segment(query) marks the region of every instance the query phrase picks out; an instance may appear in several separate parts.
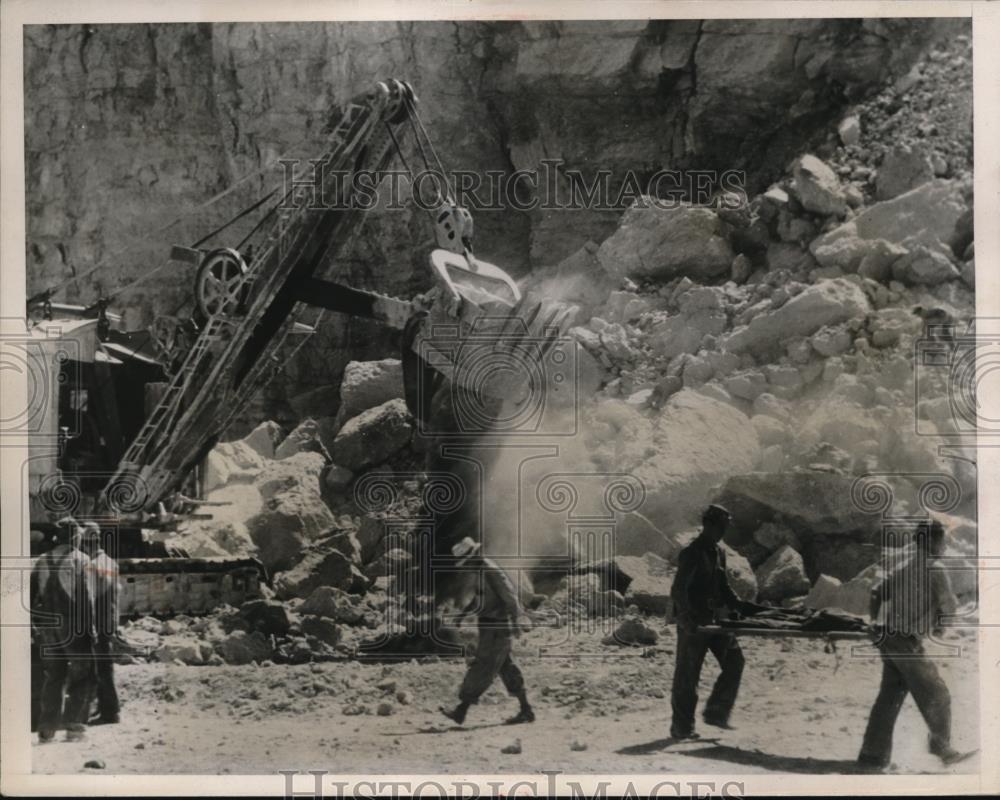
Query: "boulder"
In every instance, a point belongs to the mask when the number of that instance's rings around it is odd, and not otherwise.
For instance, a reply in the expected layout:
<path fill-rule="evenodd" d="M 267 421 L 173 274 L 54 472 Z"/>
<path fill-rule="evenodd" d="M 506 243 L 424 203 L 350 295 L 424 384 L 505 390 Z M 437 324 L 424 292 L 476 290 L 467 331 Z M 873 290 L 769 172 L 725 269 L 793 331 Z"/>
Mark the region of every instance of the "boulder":
<path fill-rule="evenodd" d="M 842 119 L 838 126 L 838 134 L 841 141 L 845 146 L 857 145 L 860 140 L 861 132 L 860 118 L 855 114 L 851 114 Z"/>
<path fill-rule="evenodd" d="M 300 611 L 304 614 L 326 617 L 343 624 L 354 625 L 360 623 L 364 618 L 364 608 L 360 606 L 360 598 L 334 586 L 319 586 L 313 590 L 301 606 Z"/>
<path fill-rule="evenodd" d="M 283 603 L 269 599 L 255 599 L 240 605 L 239 613 L 248 623 L 252 627 L 267 635 L 283 635 L 287 633 L 292 623 L 292 618 L 288 609 Z"/>
<path fill-rule="evenodd" d="M 212 653 L 211 646 L 191 636 L 177 635 L 164 636 L 152 655 L 154 659 L 162 663 L 171 663 L 178 661 L 191 665 L 202 665 Z"/>
<path fill-rule="evenodd" d="M 824 162 L 810 153 L 799 158 L 793 169 L 794 191 L 803 207 L 818 214 L 843 216 L 847 208 L 843 189 L 835 172 Z"/>
<path fill-rule="evenodd" d="M 891 149 L 884 158 L 878 169 L 876 180 L 876 199 L 881 200 L 888 200 L 896 197 L 929 181 L 934 178 L 934 171 L 926 149 L 920 146 L 901 144 Z"/>
<path fill-rule="evenodd" d="M 298 489 L 308 494 L 319 493 L 322 487 L 320 478 L 325 468 L 324 456 L 316 452 L 299 452 L 280 460 L 269 462 L 266 469 L 257 476 L 254 484 L 264 502 L 272 499 L 282 492 Z"/>
<path fill-rule="evenodd" d="M 838 397 L 821 403 L 799 428 L 797 443 L 800 447 L 809 448 L 821 442 L 826 442 L 849 453 L 853 453 L 859 444 L 873 439 L 879 441 L 884 434 L 883 426 L 866 409 L 852 403 L 846 403 Z"/>
<path fill-rule="evenodd" d="M 802 556 L 789 545 L 783 545 L 768 558 L 756 571 L 760 600 L 776 602 L 806 593 L 810 588 L 810 583 L 806 574 Z"/>
<path fill-rule="evenodd" d="M 725 311 L 717 308 L 701 308 L 673 315 L 653 326 L 647 338 L 648 344 L 659 357 L 669 360 L 683 353 L 693 354 L 698 351 L 705 336 L 718 336 L 726 331 L 728 323 Z"/>
<path fill-rule="evenodd" d="M 301 452 L 313 452 L 321 454 L 325 461 L 329 461 L 329 455 L 320 438 L 320 426 L 314 419 L 305 419 L 278 445 L 274 452 L 274 458 L 279 460 L 287 458 Z"/>
<path fill-rule="evenodd" d="M 865 239 L 855 235 L 846 235 L 829 239 L 820 236 L 810 247 L 810 251 L 820 266 L 828 268 L 836 267 L 845 272 L 861 272 L 861 264 L 865 264 L 866 277 L 870 277 L 876 280 L 883 280 L 887 277 L 890 267 L 894 261 L 907 252 L 905 248 L 882 239 Z"/>
<path fill-rule="evenodd" d="M 757 598 L 759 589 L 758 580 L 747 558 L 728 545 L 723 542 L 722 547 L 726 555 L 727 576 L 731 587 L 740 599 L 753 603 Z"/>
<path fill-rule="evenodd" d="M 340 387 L 340 405 L 337 416 L 341 422 L 351 419 L 361 413 L 391 400 L 404 398 L 402 364 L 399 359 L 384 359 L 375 361 L 350 361 L 345 367 Z"/>
<path fill-rule="evenodd" d="M 721 221 L 713 210 L 687 205 L 661 206 L 664 202 L 644 197 L 631 206 L 623 215 L 618 229 L 602 243 L 597 253 L 597 259 L 604 270 L 614 278 L 633 277 L 665 280 L 685 274 L 695 280 L 706 280 L 729 272 L 734 256 L 731 247 L 722 235 Z"/>
<path fill-rule="evenodd" d="M 910 250 L 921 245 L 946 255 L 952 252 L 949 245 L 959 219 L 968 208 L 958 183 L 946 180 L 933 180 L 892 199 L 873 204 L 852 219 L 815 239 L 809 247 L 813 252 L 840 238 L 851 237 L 868 240 L 882 239 Z"/>
<path fill-rule="evenodd" d="M 240 629 L 229 634 L 215 645 L 215 651 L 227 664 L 242 665 L 248 664 L 254 661 L 260 662 L 270 658 L 272 654 L 272 649 L 268 638 L 258 631 L 248 633 Z"/>
<path fill-rule="evenodd" d="M 670 606 L 670 593 L 673 571 L 668 561 L 651 552 L 641 557 L 631 556 L 616 556 L 615 561 L 622 574 L 629 579 L 625 588 L 611 587 L 622 591 L 626 605 L 634 605 L 641 611 L 652 614 L 665 614 Z"/>
<path fill-rule="evenodd" d="M 325 552 L 315 548 L 306 552 L 302 560 L 291 569 L 278 573 L 274 579 L 275 590 L 279 598 L 286 599 L 293 597 L 307 597 L 319 586 L 331 586 L 352 593 L 364 593 L 370 582 L 359 569 L 347 556 L 335 550 Z"/>
<path fill-rule="evenodd" d="M 775 551 L 786 545 L 798 550 L 802 547 L 797 535 L 794 531 L 786 526 L 768 521 L 753 533 L 753 540 L 771 552 Z"/>
<path fill-rule="evenodd" d="M 332 513 L 323 501 L 318 490 L 295 485 L 276 494 L 267 501 L 263 510 L 247 521 L 247 530 L 258 550 L 260 559 L 270 572 L 286 569 L 298 560 L 308 543 L 334 526 L 335 520 Z"/>
<path fill-rule="evenodd" d="M 216 445 L 209 453 L 204 462 L 203 483 L 203 491 L 208 492 L 234 482 L 252 482 L 265 467 L 266 459 L 244 439 L 231 442 L 223 442 Z"/>
<path fill-rule="evenodd" d="M 632 646 L 655 645 L 658 640 L 658 635 L 655 630 L 645 623 L 641 618 L 634 616 L 629 616 L 622 621 L 611 634 L 605 636 L 601 643 L 608 646 Z"/>
<path fill-rule="evenodd" d="M 729 509 L 733 516 L 732 525 L 741 535 L 750 536 L 763 522 L 774 521 L 778 515 L 803 538 L 816 533 L 835 537 L 854 536 L 873 542 L 878 540 L 882 520 L 880 514 L 865 512 L 852 498 L 853 477 L 824 472 L 756 473 L 730 476 L 713 500 Z"/>
<path fill-rule="evenodd" d="M 644 484 L 645 500 L 640 512 L 666 534 L 659 547 L 649 549 L 667 558 L 677 549 L 669 535 L 686 528 L 698 519 L 714 487 L 729 475 L 753 469 L 760 457 L 760 446 L 753 428 L 744 414 L 731 405 L 690 389 L 684 389 L 669 398 L 654 421 L 644 418 L 641 412 L 620 401 L 607 401 L 598 407 L 592 427 L 588 426 L 592 456 L 599 468 L 630 474 Z"/>
<path fill-rule="evenodd" d="M 870 608 L 870 595 L 879 571 L 878 566 L 873 564 L 848 581 L 842 582 L 836 578 L 825 574 L 820 574 L 804 601 L 805 607 L 815 609 L 837 609 L 860 616 L 868 616 Z"/>
<path fill-rule="evenodd" d="M 313 637 L 327 645 L 334 646 L 339 643 L 341 635 L 340 627 L 333 621 L 324 617 L 306 614 L 301 618 L 300 625 L 303 634 Z"/>
<path fill-rule="evenodd" d="M 334 460 L 343 467 L 355 471 L 382 463 L 409 443 L 413 429 L 411 420 L 404 399 L 393 399 L 365 411 L 347 421 L 337 434 L 334 441 Z"/>
<path fill-rule="evenodd" d="M 273 421 L 266 421 L 261 423 L 242 440 L 249 447 L 265 458 L 273 458 L 276 447 L 283 437 L 283 433 L 280 425 Z"/>
<path fill-rule="evenodd" d="M 958 269 L 943 252 L 921 246 L 894 261 L 891 268 L 892 276 L 906 285 L 925 285 L 934 286 L 942 283 L 960 278 L 961 274 Z"/>
<path fill-rule="evenodd" d="M 736 353 L 748 352 L 761 357 L 780 351 L 789 337 L 810 336 L 824 326 L 837 324 L 865 314 L 870 308 L 869 302 L 863 290 L 855 283 L 846 279 L 832 279 L 809 286 L 775 310 L 757 316 L 746 325 L 736 329 L 722 340 L 722 349 Z"/>

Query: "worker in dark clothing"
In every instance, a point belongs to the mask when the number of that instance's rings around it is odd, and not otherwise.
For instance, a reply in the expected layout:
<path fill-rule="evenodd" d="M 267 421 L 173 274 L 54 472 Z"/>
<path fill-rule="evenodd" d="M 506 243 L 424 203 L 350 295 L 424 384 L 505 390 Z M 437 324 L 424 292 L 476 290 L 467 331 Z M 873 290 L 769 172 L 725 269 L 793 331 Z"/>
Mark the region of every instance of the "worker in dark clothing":
<path fill-rule="evenodd" d="M 458 560 L 457 565 L 476 572 L 473 576 L 478 580 L 477 609 L 479 638 L 474 659 L 469 666 L 459 691 L 459 704 L 453 709 L 440 708 L 445 715 L 459 724 L 463 724 L 468 710 L 489 687 L 498 675 L 509 693 L 518 699 L 520 706 L 518 714 L 507 720 L 507 724 L 531 723 L 536 718 L 527 698 L 522 673 L 511 657 L 512 637 L 521 634 L 521 608 L 514 588 L 506 574 L 492 560 L 478 555 L 479 545 L 466 536 L 453 547 L 452 553 Z"/>
<path fill-rule="evenodd" d="M 698 683 L 706 652 L 711 651 L 719 663 L 721 671 L 706 705 L 703 717 L 705 723 L 728 729 L 730 715 L 738 693 L 745 660 L 736 637 L 731 634 L 707 634 L 697 630 L 698 626 L 708 625 L 746 613 L 751 613 L 759 607 L 741 600 L 732 589 L 727 578 L 725 555 L 720 545 L 730 519 L 729 512 L 717 505 L 712 505 L 703 513 L 701 534 L 679 553 L 678 568 L 671 591 L 675 619 L 677 626 L 677 648 L 672 689 L 672 713 L 671 736 L 677 739 L 698 738 L 694 730 Z"/>
<path fill-rule="evenodd" d="M 922 638 L 939 629 L 941 616 L 954 613 L 957 603 L 946 571 L 937 559 L 944 553 L 945 532 L 940 522 L 934 520 L 919 531 L 913 552 L 897 569 L 891 570 L 884 580 L 873 588 L 871 611 L 883 665 L 881 684 L 869 718 L 858 760 L 859 764 L 870 769 L 883 770 L 890 765 L 894 725 L 906 696 L 911 693 L 930 731 L 929 750 L 947 764 L 953 764 L 968 758 L 976 751 L 961 753 L 951 746 L 951 712 L 949 691 L 932 660 L 925 653 Z"/>
<path fill-rule="evenodd" d="M 94 643 L 96 682 L 97 715 L 89 724 L 114 724 L 120 721 L 120 705 L 114 680 L 114 662 L 118 625 L 118 567 L 116 562 L 107 555 L 102 546 L 102 532 L 96 523 L 88 522 L 84 524 L 83 549 L 90 559 L 89 568 L 95 613 L 96 639 Z"/>
<path fill-rule="evenodd" d="M 33 631 L 37 640 L 44 674 L 38 724 L 40 743 L 52 742 L 59 727 L 65 727 L 67 742 L 82 739 L 93 689 L 93 645 L 95 634 L 92 594 L 88 572 L 89 559 L 80 549 L 83 530 L 71 517 L 60 522 L 60 543 L 39 557 L 31 573 L 31 603 Z"/>

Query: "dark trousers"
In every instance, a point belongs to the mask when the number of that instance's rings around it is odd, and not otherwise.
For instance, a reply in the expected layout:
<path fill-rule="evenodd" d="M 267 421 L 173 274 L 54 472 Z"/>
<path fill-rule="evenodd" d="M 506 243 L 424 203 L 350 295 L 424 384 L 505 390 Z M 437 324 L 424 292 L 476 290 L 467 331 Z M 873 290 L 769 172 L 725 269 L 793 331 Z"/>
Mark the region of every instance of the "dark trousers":
<path fill-rule="evenodd" d="M 724 634 L 709 635 L 686 631 L 678 627 L 677 636 L 677 647 L 672 689 L 672 735 L 686 735 L 694 730 L 697 701 L 697 692 L 702 666 L 707 652 L 711 651 L 721 667 L 721 671 L 705 707 L 705 716 L 716 721 L 727 722 L 737 697 L 744 665 L 744 657 L 735 636 Z"/>
<path fill-rule="evenodd" d="M 509 625 L 506 621 L 479 619 L 479 635 L 476 653 L 473 660 L 469 666 L 459 691 L 459 699 L 466 703 L 476 703 L 481 695 L 488 689 L 498 675 L 507 691 L 512 695 L 517 696 L 524 691 L 524 680 L 521 671 L 511 658 L 512 636 Z"/>
<path fill-rule="evenodd" d="M 120 704 L 114 680 L 114 653 L 113 642 L 110 637 L 99 635 L 95 647 L 97 713 L 100 718 L 107 721 L 117 718 L 120 712 Z"/>
<path fill-rule="evenodd" d="M 94 688 L 94 671 L 93 652 L 77 643 L 70 647 L 42 647 L 41 654 L 44 675 L 41 694 L 38 727 L 40 732 L 50 734 L 62 727 L 70 729 L 81 729 L 86 724 Z"/>
<path fill-rule="evenodd" d="M 34 732 L 38 730 L 39 721 L 41 713 L 41 704 L 42 688 L 44 680 L 44 670 L 40 655 L 40 648 L 36 642 L 32 641 L 30 650 L 31 672 L 31 731 Z"/>
<path fill-rule="evenodd" d="M 888 636 L 879 644 L 883 665 L 881 684 L 868 721 L 859 758 L 870 763 L 888 765 L 891 758 L 894 725 L 907 694 L 911 694 L 930 731 L 930 751 L 938 755 L 951 746 L 951 723 L 950 694 L 934 663 L 927 658 L 919 638 L 903 636 Z"/>

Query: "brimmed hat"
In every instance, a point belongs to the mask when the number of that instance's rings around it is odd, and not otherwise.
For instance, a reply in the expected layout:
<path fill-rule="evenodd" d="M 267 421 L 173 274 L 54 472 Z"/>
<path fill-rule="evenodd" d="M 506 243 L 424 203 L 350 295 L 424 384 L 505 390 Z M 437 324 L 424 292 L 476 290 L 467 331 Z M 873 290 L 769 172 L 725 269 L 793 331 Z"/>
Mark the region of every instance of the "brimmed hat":
<path fill-rule="evenodd" d="M 453 556 L 458 559 L 460 563 L 479 552 L 481 546 L 470 537 L 466 536 L 454 545 L 451 550 Z"/>

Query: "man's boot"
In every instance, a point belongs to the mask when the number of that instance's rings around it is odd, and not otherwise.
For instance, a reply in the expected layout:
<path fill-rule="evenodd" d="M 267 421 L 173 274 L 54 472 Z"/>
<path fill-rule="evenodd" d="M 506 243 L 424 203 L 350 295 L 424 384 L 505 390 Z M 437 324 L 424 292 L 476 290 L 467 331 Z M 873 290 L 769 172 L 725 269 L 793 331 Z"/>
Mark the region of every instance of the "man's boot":
<path fill-rule="evenodd" d="M 72 723 L 67 726 L 65 737 L 65 741 L 70 742 L 82 741 L 85 737 L 85 726 L 78 723 Z"/>
<path fill-rule="evenodd" d="M 462 701 L 453 709 L 449 710 L 444 707 L 439 707 L 439 710 L 447 717 L 454 721 L 459 725 L 463 724 L 467 714 L 468 709 L 470 705 L 468 702 Z"/>
<path fill-rule="evenodd" d="M 530 723 L 535 721 L 535 716 L 533 711 L 527 698 L 526 694 L 523 690 L 517 695 L 520 705 L 520 709 L 517 715 L 508 719 L 505 724 L 511 725 L 515 724 Z"/>

